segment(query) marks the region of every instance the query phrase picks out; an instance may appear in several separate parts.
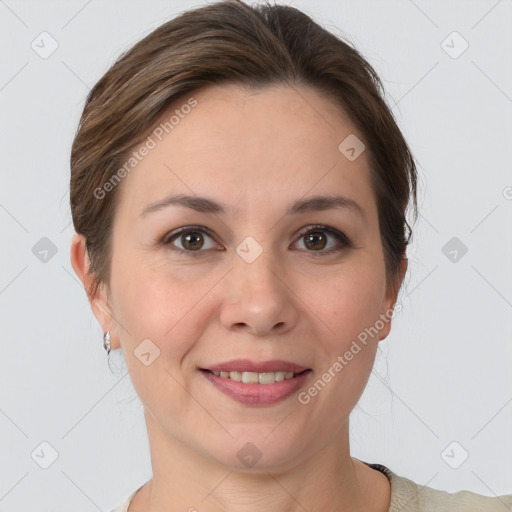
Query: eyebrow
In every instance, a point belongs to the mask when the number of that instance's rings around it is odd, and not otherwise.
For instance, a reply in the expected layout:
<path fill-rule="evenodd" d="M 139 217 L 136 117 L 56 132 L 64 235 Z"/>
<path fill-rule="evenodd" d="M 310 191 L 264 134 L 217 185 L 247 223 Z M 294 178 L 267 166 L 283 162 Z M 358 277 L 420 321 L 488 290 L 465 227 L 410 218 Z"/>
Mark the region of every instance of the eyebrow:
<path fill-rule="evenodd" d="M 351 210 L 357 213 L 366 221 L 367 219 L 365 211 L 357 202 L 350 198 L 343 196 L 336 195 L 330 196 L 322 196 L 319 195 L 299 200 L 292 204 L 286 212 L 287 215 L 295 215 L 307 212 L 316 211 L 321 211 L 338 208 L 343 208 Z M 173 195 L 156 202 L 150 204 L 143 209 L 139 216 L 144 216 L 149 213 L 158 211 L 169 206 L 182 206 L 203 213 L 209 213 L 216 214 L 225 213 L 230 209 L 224 204 L 204 197 L 185 195 Z"/>

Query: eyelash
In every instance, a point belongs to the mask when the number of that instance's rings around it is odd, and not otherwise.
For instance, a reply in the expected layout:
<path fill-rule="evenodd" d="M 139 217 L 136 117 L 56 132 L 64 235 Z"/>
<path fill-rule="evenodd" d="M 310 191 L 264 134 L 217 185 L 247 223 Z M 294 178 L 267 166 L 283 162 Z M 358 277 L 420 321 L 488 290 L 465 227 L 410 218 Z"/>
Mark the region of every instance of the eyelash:
<path fill-rule="evenodd" d="M 297 238 L 297 242 L 306 235 L 313 232 L 327 232 L 335 238 L 342 244 L 342 248 L 336 247 L 326 250 L 317 251 L 309 250 L 305 250 L 314 257 L 323 257 L 348 248 L 352 248 L 352 243 L 348 237 L 343 233 L 333 228 L 322 225 L 313 225 L 300 232 Z M 187 233 L 198 232 L 207 234 L 210 238 L 215 239 L 212 233 L 208 228 L 201 226 L 186 226 L 165 235 L 161 242 L 164 246 L 169 247 L 173 241 L 181 235 Z M 197 257 L 206 251 L 203 250 L 191 251 L 181 249 L 177 247 L 174 247 L 170 250 L 176 251 L 183 256 L 190 256 Z"/>

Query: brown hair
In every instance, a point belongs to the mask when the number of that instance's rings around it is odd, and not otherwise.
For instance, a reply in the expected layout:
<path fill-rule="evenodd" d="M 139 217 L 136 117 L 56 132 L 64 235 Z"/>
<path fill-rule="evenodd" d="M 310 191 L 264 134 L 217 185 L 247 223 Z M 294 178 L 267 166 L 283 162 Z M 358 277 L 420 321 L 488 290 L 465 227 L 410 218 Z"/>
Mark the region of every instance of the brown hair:
<path fill-rule="evenodd" d="M 119 57 L 89 93 L 71 151 L 70 200 L 74 229 L 86 238 L 93 280 L 89 293 L 94 294 L 101 282 L 109 283 L 111 251 L 111 230 L 119 192 L 117 186 L 100 200 L 94 192 L 111 178 L 123 165 L 129 151 L 141 142 L 158 119 L 178 100 L 203 87 L 225 83 L 232 83 L 255 88 L 278 84 L 311 86 L 325 94 L 346 111 L 364 139 L 378 211 L 380 233 L 386 268 L 388 290 L 396 291 L 399 268 L 413 233 L 406 219 L 406 210 L 412 195 L 415 217 L 417 217 L 417 173 L 413 156 L 384 99 L 384 88 L 374 69 L 351 44 L 328 32 L 301 11 L 288 6 L 266 4 L 252 7 L 239 0 L 227 0 L 185 12 L 160 26 Z"/>

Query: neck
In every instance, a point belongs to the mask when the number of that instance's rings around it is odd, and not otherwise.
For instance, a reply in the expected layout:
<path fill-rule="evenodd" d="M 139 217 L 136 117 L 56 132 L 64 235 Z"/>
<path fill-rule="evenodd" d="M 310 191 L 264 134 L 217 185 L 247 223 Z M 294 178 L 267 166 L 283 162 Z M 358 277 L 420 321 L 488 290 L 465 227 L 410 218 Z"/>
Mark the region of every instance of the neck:
<path fill-rule="evenodd" d="M 201 455 L 166 435 L 159 428 L 151 414 L 145 413 L 152 461 L 153 477 L 134 497 L 129 508 L 129 512 L 142 510 L 146 512 L 167 511 L 214 512 L 221 510 L 228 512 L 255 512 L 263 509 L 267 512 L 297 512 L 321 510 L 343 512 L 385 512 L 389 511 L 390 495 L 389 483 L 384 475 L 370 468 L 356 459 L 350 458 L 348 436 L 348 420 L 340 430 L 335 439 L 314 455 L 289 468 L 277 470 L 263 468 L 258 471 L 240 471 L 229 468 Z"/>

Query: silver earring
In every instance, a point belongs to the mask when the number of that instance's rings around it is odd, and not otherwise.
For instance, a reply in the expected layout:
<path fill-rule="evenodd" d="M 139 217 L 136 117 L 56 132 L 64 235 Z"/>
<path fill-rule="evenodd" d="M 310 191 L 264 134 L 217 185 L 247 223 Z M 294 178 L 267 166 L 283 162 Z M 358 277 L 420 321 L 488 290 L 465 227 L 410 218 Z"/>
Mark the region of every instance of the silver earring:
<path fill-rule="evenodd" d="M 104 341 L 103 346 L 107 353 L 107 357 L 110 353 L 111 349 L 111 343 L 110 345 L 111 338 L 110 333 L 108 330 L 104 335 Z"/>

